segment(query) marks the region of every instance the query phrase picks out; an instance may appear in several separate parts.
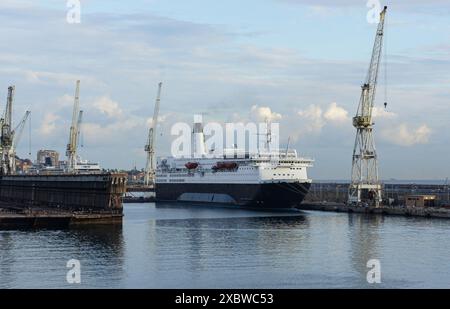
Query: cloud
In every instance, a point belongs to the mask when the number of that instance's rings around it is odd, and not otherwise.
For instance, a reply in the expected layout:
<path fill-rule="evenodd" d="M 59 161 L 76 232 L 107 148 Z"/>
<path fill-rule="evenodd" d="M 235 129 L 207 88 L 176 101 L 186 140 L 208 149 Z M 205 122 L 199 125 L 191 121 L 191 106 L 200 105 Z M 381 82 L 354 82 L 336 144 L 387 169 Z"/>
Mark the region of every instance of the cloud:
<path fill-rule="evenodd" d="M 393 112 L 390 112 L 380 107 L 374 106 L 372 112 L 372 117 L 380 119 L 381 118 L 389 119 L 396 118 L 397 116 L 397 114 Z"/>
<path fill-rule="evenodd" d="M 40 128 L 40 133 L 47 136 L 52 134 L 56 131 L 57 127 L 56 121 L 60 119 L 60 117 L 59 116 L 52 113 L 48 113 L 45 115 Z"/>
<path fill-rule="evenodd" d="M 394 144 L 402 146 L 412 146 L 418 144 L 427 144 L 429 140 L 432 130 L 425 124 L 415 129 L 410 128 L 407 124 L 403 123 L 399 125 L 399 126 L 383 130 L 381 135 L 387 140 Z"/>
<path fill-rule="evenodd" d="M 107 96 L 102 96 L 94 101 L 93 106 L 103 114 L 105 114 L 110 118 L 119 118 L 123 116 L 123 111 L 120 107 L 119 104 Z"/>
<path fill-rule="evenodd" d="M 338 125 L 346 124 L 349 120 L 348 111 L 338 105 L 334 102 L 327 107 L 325 111 L 320 106 L 312 104 L 306 110 L 301 110 L 296 114 L 305 120 L 305 128 L 307 132 L 312 132 L 319 133 L 325 125 L 329 124 Z"/>
<path fill-rule="evenodd" d="M 348 111 L 341 107 L 337 106 L 337 103 L 333 102 L 334 103 L 331 103 L 327 110 L 324 114 L 324 118 L 328 121 L 329 121 L 337 123 L 344 123 L 348 121 L 349 119 L 348 115 Z"/>
<path fill-rule="evenodd" d="M 253 105 L 251 108 L 251 117 L 257 121 L 261 122 L 268 121 L 278 121 L 282 119 L 282 115 L 278 113 L 272 112 L 271 108 L 262 106 L 261 107 L 257 105 Z"/>
<path fill-rule="evenodd" d="M 320 107 L 313 104 L 309 106 L 306 110 L 302 110 L 298 112 L 298 115 L 306 120 L 304 127 L 308 132 L 320 132 L 323 127 L 326 123 L 323 117 L 323 112 L 321 108 Z"/>

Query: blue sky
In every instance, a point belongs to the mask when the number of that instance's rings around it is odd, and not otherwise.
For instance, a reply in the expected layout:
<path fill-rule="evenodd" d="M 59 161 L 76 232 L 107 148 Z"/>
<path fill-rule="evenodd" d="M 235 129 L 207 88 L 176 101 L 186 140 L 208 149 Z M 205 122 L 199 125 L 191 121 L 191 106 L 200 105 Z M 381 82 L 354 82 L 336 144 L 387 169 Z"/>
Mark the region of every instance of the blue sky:
<path fill-rule="evenodd" d="M 268 115 L 279 120 L 283 144 L 290 135 L 298 152 L 316 158 L 316 166 L 310 171 L 313 178 L 340 179 L 349 177 L 354 136 L 351 118 L 356 111 L 360 90 L 368 66 L 376 25 L 367 22 L 368 7 L 366 0 L 247 0 L 243 1 L 165 0 L 137 0 L 133 1 L 81 0 L 81 24 L 67 24 L 66 19 L 66 0 L 4 0 L 0 5 L 0 83 L 0 96 L 6 97 L 7 86 L 14 83 L 17 87 L 15 116 L 18 120 L 28 108 L 32 110 L 32 153 L 41 148 L 52 148 L 64 153 L 68 133 L 75 80 L 81 78 L 81 104 L 85 112 L 82 155 L 109 168 L 143 167 L 145 160 L 144 147 L 148 122 L 152 115 L 154 98 L 158 81 L 164 81 L 158 148 L 163 155 L 170 150 L 170 126 L 177 121 L 192 121 L 192 113 L 203 113 L 208 121 L 257 121 Z M 450 68 L 450 1 L 397 0 L 380 2 L 389 6 L 386 32 L 388 111 L 381 108 L 385 97 L 384 64 L 381 70 L 376 117 L 376 140 L 381 164 L 380 173 L 383 178 L 426 179 L 442 179 L 450 175 L 450 168 L 446 156 L 449 150 Z M 26 131 L 18 152 L 21 157 L 28 157 L 28 135 Z"/>

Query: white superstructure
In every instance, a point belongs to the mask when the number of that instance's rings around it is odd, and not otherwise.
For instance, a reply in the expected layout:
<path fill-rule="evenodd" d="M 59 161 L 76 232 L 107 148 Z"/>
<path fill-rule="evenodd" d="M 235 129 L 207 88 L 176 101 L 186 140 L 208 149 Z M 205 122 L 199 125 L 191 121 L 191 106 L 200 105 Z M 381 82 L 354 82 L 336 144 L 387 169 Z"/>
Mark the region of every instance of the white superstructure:
<path fill-rule="evenodd" d="M 307 175 L 307 168 L 312 166 L 313 160 L 299 157 L 294 149 L 287 152 L 279 153 L 279 158 L 276 158 L 276 153 L 247 155 L 243 158 L 215 158 L 179 159 L 171 157 L 158 159 L 158 165 L 156 181 L 157 183 L 206 183 L 204 184 L 219 183 L 223 184 L 230 183 L 237 184 L 241 183 L 250 184 L 272 183 L 283 182 L 311 182 Z M 197 164 L 197 168 L 188 168 L 195 166 Z M 228 163 L 231 167 L 225 167 Z M 223 167 L 219 168 L 222 163 Z"/>
<path fill-rule="evenodd" d="M 272 183 L 291 182 L 302 182 L 311 183 L 311 179 L 308 178 L 307 169 L 312 166 L 313 160 L 311 159 L 299 157 L 296 150 L 270 151 L 272 152 L 260 151 L 254 154 L 236 149 L 223 150 L 220 156 L 211 152 L 207 154 L 205 146 L 205 139 L 202 124 L 198 122 L 194 124 L 192 158 L 184 158 L 166 157 L 158 158 L 157 163 L 156 180 L 156 184 L 183 183 L 212 184 L 253 184 Z"/>

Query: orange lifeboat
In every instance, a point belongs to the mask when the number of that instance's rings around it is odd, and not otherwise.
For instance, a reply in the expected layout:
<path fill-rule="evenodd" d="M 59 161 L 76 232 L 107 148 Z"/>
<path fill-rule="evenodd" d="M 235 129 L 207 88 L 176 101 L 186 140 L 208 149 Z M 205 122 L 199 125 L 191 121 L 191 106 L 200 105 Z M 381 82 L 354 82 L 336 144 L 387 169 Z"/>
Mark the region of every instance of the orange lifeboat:
<path fill-rule="evenodd" d="M 196 169 L 199 165 L 197 162 L 189 162 L 185 164 L 185 167 L 190 170 Z"/>

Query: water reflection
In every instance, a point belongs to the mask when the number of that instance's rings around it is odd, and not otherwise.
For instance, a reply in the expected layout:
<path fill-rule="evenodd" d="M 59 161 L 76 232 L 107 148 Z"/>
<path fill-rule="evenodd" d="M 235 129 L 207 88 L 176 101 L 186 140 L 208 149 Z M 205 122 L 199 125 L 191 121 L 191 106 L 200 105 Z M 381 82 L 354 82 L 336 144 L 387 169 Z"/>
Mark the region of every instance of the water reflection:
<path fill-rule="evenodd" d="M 367 262 L 372 259 L 381 259 L 380 253 L 378 249 L 379 235 L 379 231 L 382 227 L 384 222 L 384 216 L 378 216 L 359 214 L 348 214 L 348 221 L 350 240 L 350 246 L 351 250 L 350 255 L 353 269 L 358 273 L 358 278 L 360 278 L 360 284 L 367 285 L 366 275 L 369 270 L 367 267 Z"/>
<path fill-rule="evenodd" d="M 449 221 L 360 215 L 355 214 L 312 212 L 258 212 L 245 210 L 202 207 L 188 207 L 183 205 L 126 204 L 123 226 L 81 227 L 63 230 L 40 230 L 0 231 L 0 287 L 7 288 L 73 288 L 66 281 L 66 264 L 69 259 L 80 259 L 82 266 L 82 284 L 74 287 L 91 288 L 317 288 L 366 287 L 394 288 L 399 287 L 450 287 L 450 268 L 447 261 L 450 254 Z M 382 264 L 382 286 L 367 285 L 366 280 L 367 269 L 366 264 L 369 259 L 380 259 Z"/>
<path fill-rule="evenodd" d="M 122 227 L 118 225 L 112 226 L 107 225 L 96 227 L 80 227 L 62 230 L 36 230 L 0 231 L 0 263 L 0 288 L 7 288 L 21 287 L 25 288 L 62 287 L 70 288 L 66 280 L 66 274 L 68 270 L 66 266 L 67 261 L 71 259 L 77 259 L 81 261 L 83 287 L 110 287 L 111 283 L 123 277 L 123 266 L 124 249 L 122 233 Z M 93 277 L 91 273 L 97 273 Z"/>
<path fill-rule="evenodd" d="M 220 271 L 235 267 L 256 267 L 260 265 L 272 265 L 279 262 L 279 255 L 288 255 L 300 248 L 308 235 L 309 221 L 302 213 L 296 212 L 281 213 L 257 212 L 252 211 L 223 209 L 218 212 L 210 209 L 203 209 L 204 212 L 201 219 L 195 218 L 159 219 L 151 222 L 151 246 L 149 250 L 153 252 L 154 262 L 160 270 L 186 269 L 193 274 L 204 271 L 216 269 Z M 187 211 L 201 211 L 201 209 L 194 209 L 189 206 L 171 205 L 165 204 L 156 206 L 162 208 L 174 207 Z M 171 257 L 166 254 L 172 252 Z M 213 218 L 221 215 L 223 217 Z"/>

